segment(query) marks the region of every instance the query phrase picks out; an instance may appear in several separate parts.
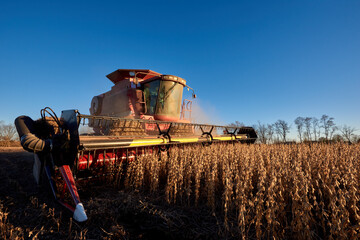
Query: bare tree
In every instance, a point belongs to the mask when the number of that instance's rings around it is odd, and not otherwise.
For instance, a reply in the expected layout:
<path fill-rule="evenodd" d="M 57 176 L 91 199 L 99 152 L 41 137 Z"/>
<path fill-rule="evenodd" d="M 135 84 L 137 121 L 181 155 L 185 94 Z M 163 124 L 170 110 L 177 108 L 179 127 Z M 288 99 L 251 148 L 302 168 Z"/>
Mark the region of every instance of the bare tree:
<path fill-rule="evenodd" d="M 330 127 L 329 135 L 329 139 L 333 139 L 332 138 L 334 134 L 338 129 L 338 127 L 334 125 Z"/>
<path fill-rule="evenodd" d="M 339 142 L 343 142 L 343 140 L 344 140 L 342 136 L 338 134 L 335 134 L 332 139 L 332 141 Z"/>
<path fill-rule="evenodd" d="M 244 123 L 237 121 L 236 121 L 233 123 L 228 124 L 229 127 L 241 127 L 245 126 Z"/>
<path fill-rule="evenodd" d="M 4 121 L 0 120 L 0 141 L 5 140 L 3 138 L 5 137 L 2 135 L 4 135 L 3 131 Z"/>
<path fill-rule="evenodd" d="M 320 120 L 322 124 L 321 127 L 324 128 L 324 133 L 326 141 L 327 140 L 331 139 L 331 137 L 336 130 L 337 129 L 334 122 L 334 118 L 324 114 L 322 116 Z"/>
<path fill-rule="evenodd" d="M 312 124 L 313 130 L 314 140 L 317 141 L 318 141 L 318 139 L 320 136 L 320 132 L 319 119 L 318 119 L 315 117 L 313 117 L 312 120 Z"/>
<path fill-rule="evenodd" d="M 275 130 L 275 125 L 273 124 L 267 124 L 267 136 L 268 142 L 273 143 L 273 138 Z"/>
<path fill-rule="evenodd" d="M 343 126 L 339 128 L 339 129 L 342 134 L 343 138 L 347 140 L 348 142 L 352 142 L 353 138 L 355 135 L 355 131 L 358 131 L 354 128 L 346 125 L 343 125 Z"/>
<path fill-rule="evenodd" d="M 14 125 L 12 124 L 6 124 L 2 121 L 0 121 L 0 140 L 9 141 L 14 139 L 16 133 L 16 129 Z"/>
<path fill-rule="evenodd" d="M 290 127 L 288 123 L 286 121 L 282 120 L 277 120 L 279 121 L 275 122 L 275 128 L 276 132 L 282 140 L 284 142 L 286 142 L 286 137 L 288 132 L 289 134 L 290 130 Z"/>
<path fill-rule="evenodd" d="M 312 119 L 311 117 L 307 117 L 304 119 L 305 131 L 305 137 L 307 141 L 311 141 L 312 140 L 311 129 L 312 131 L 311 127 Z"/>
<path fill-rule="evenodd" d="M 259 141 L 264 144 L 266 144 L 268 139 L 267 138 L 267 126 L 265 124 L 261 124 L 261 123 L 259 120 L 257 125 L 254 125 L 254 127 L 257 133 Z"/>
<path fill-rule="evenodd" d="M 302 117 L 297 117 L 294 122 L 296 126 L 298 133 L 298 137 L 299 135 L 300 142 L 302 142 L 302 137 L 304 122 L 304 118 Z"/>
<path fill-rule="evenodd" d="M 354 135 L 352 138 L 352 143 L 360 143 L 360 135 Z"/>

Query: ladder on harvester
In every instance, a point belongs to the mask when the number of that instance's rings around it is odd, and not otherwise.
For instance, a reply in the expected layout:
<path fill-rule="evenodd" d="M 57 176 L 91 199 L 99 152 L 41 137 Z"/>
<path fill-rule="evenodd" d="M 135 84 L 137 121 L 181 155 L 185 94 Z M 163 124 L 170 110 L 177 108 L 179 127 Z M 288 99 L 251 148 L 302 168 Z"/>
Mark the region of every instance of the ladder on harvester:
<path fill-rule="evenodd" d="M 183 120 L 187 120 L 191 122 L 192 118 L 192 101 L 187 99 L 184 99 L 182 104 L 181 111 L 180 119 Z"/>

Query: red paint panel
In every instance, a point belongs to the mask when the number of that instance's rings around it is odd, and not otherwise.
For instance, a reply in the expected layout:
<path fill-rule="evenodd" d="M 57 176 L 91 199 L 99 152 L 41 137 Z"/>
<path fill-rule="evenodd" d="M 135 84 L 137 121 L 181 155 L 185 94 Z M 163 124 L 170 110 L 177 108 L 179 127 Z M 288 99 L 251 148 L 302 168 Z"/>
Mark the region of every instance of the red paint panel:
<path fill-rule="evenodd" d="M 89 168 L 94 169 L 102 167 L 111 165 L 120 164 L 124 161 L 131 161 L 135 160 L 135 156 L 139 156 L 147 154 L 151 154 L 152 155 L 154 151 L 152 147 L 143 147 L 139 148 L 135 148 L 123 149 L 119 149 L 113 152 L 104 152 L 104 150 L 100 150 L 92 151 L 86 151 L 78 157 L 78 170 L 83 170 L 87 169 L 88 163 L 89 158 Z"/>
<path fill-rule="evenodd" d="M 71 169 L 70 169 L 69 165 L 64 165 L 60 167 L 59 168 L 59 169 L 67 186 L 70 193 L 74 201 L 76 207 L 76 205 L 81 202 L 80 201 L 79 195 L 77 190 Z"/>

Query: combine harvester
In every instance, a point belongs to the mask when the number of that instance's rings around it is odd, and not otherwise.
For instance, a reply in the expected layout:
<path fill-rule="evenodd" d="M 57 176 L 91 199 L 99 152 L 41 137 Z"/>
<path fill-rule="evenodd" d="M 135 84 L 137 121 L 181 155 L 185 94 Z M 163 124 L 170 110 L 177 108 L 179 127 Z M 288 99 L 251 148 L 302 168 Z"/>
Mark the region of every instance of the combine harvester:
<path fill-rule="evenodd" d="M 101 176 L 112 173 L 109 169 L 118 167 L 127 162 L 135 160 L 137 156 L 151 154 L 167 150 L 174 145 L 197 144 L 209 145 L 213 143 L 226 142 L 255 143 L 257 137 L 256 133 L 252 127 L 234 127 L 191 123 L 192 101 L 187 99 L 182 100 L 183 88 L 191 89 L 182 78 L 171 75 L 165 75 L 149 70 L 127 69 L 119 69 L 106 76 L 115 84 L 108 92 L 93 97 L 91 102 L 90 115 L 84 115 L 75 110 L 63 110 L 59 120 L 56 114 L 49 108 L 41 109 L 41 119 L 34 121 L 28 116 L 20 116 L 14 121 L 24 149 L 35 153 L 35 159 L 33 171 L 37 183 L 45 180 L 49 182 L 53 194 L 56 200 L 72 212 L 74 219 L 80 222 L 87 220 L 86 213 L 80 200 L 75 181 Z M 79 129 L 80 125 L 86 125 L 92 129 L 94 133 L 79 135 Z M 193 91 L 192 97 L 196 97 Z M 51 117 L 46 117 L 47 113 Z"/>

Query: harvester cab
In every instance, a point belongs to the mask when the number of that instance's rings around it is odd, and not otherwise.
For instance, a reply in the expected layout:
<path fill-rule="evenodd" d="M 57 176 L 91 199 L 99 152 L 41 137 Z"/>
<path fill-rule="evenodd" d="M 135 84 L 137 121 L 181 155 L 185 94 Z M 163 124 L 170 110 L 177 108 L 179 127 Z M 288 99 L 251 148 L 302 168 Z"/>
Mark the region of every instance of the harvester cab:
<path fill-rule="evenodd" d="M 110 91 L 93 97 L 91 104 L 90 111 L 91 115 L 112 116 L 130 118 L 148 119 L 166 121 L 179 121 L 183 94 L 183 89 L 186 85 L 186 81 L 179 77 L 171 75 L 163 75 L 152 70 L 134 69 L 119 69 L 106 76 L 115 84 Z"/>
<path fill-rule="evenodd" d="M 107 116 L 134 119 L 140 119 L 190 123 L 191 119 L 191 113 L 192 101 L 187 99 L 182 100 L 184 87 L 191 89 L 186 83 L 185 79 L 172 75 L 164 75 L 151 70 L 139 69 L 119 69 L 107 75 L 107 76 L 114 84 L 110 91 L 101 94 L 93 97 L 90 108 L 90 114 L 94 116 Z M 96 134 L 110 134 L 120 136 L 133 134 L 136 132 L 142 135 L 144 130 L 156 130 L 152 125 L 141 126 L 132 126 L 132 128 L 120 129 L 115 126 L 97 126 L 94 121 L 90 121 L 90 125 Z"/>
<path fill-rule="evenodd" d="M 76 181 L 92 179 L 97 176 L 113 175 L 119 172 L 116 168 L 120 168 L 130 161 L 136 161 L 138 156 L 143 156 L 157 154 L 161 157 L 162 152 L 166 152 L 171 146 L 182 145 L 200 144 L 206 146 L 214 143 L 254 143 L 258 137 L 252 127 L 237 127 L 192 123 L 184 117 L 185 111 L 189 109 L 190 101 L 182 103 L 183 91 L 184 87 L 188 87 L 185 80 L 179 77 L 171 75 L 164 75 L 150 70 L 132 69 L 119 69 L 106 76 L 115 84 L 109 91 L 94 97 L 91 102 L 90 115 L 81 114 L 76 110 L 63 110 L 60 118 L 48 107 L 41 110 L 40 125 L 27 116 L 19 116 L 15 122 L 23 148 L 28 151 L 33 152 L 35 157 L 34 170 L 34 175 L 38 183 L 44 178 L 49 183 L 55 199 L 62 205 L 73 212 L 74 219 L 78 221 L 85 221 L 87 217 L 76 187 Z M 88 126 L 93 132 L 85 134 L 80 134 L 79 128 L 83 125 Z M 45 134 L 39 134 L 40 130 Z"/>

